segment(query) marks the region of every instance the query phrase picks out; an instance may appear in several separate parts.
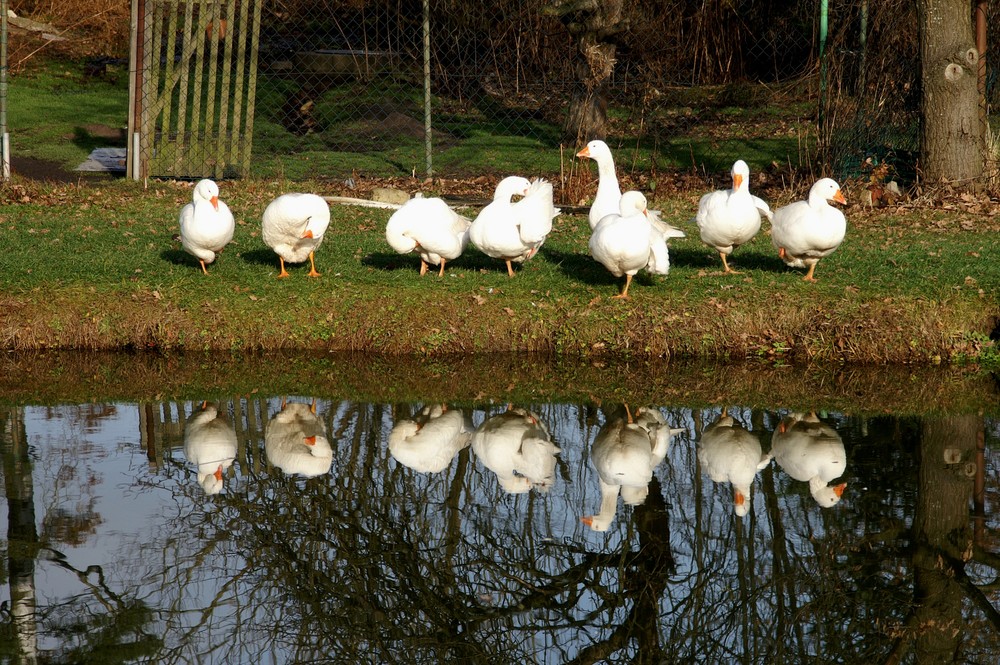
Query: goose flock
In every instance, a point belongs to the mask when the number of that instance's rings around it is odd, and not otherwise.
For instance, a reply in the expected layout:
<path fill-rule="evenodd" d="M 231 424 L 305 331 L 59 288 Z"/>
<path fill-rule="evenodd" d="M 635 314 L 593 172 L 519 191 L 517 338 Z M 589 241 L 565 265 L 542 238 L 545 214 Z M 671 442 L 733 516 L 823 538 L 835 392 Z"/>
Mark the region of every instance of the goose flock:
<path fill-rule="evenodd" d="M 492 200 L 472 220 L 458 213 L 442 199 L 417 196 L 399 207 L 390 217 L 385 229 L 386 242 L 399 254 L 417 254 L 422 276 L 434 265 L 442 277 L 447 263 L 460 257 L 471 242 L 486 256 L 504 262 L 509 276 L 515 276 L 514 264 L 524 263 L 536 255 L 550 233 L 561 210 L 553 205 L 553 186 L 545 180 L 511 176 L 499 181 Z M 816 264 L 838 248 L 846 235 L 846 218 L 831 202 L 847 203 L 836 181 L 822 178 L 812 186 L 807 199 L 795 202 L 772 211 L 767 203 L 749 192 L 749 166 L 741 159 L 731 166 L 732 187 L 702 195 L 694 219 L 701 241 L 718 253 L 725 274 L 736 274 L 728 258 L 737 248 L 750 242 L 761 230 L 762 217 L 769 220 L 771 240 L 779 256 L 788 266 L 808 269 L 803 279 L 814 283 Z M 660 211 L 648 209 L 645 195 L 638 191 L 621 191 L 611 150 L 603 140 L 591 140 L 576 156 L 597 162 L 599 183 L 587 217 L 591 231 L 588 247 L 591 256 L 614 276 L 625 278 L 617 298 L 628 298 L 633 278 L 641 269 L 655 275 L 667 275 L 670 267 L 668 243 L 671 238 L 684 237 L 685 232 L 663 221 Z M 322 197 L 309 193 L 286 193 L 271 201 L 262 215 L 261 236 L 279 258 L 279 278 L 289 277 L 285 263 L 310 263 L 309 277 L 319 277 L 314 258 L 330 222 L 330 207 Z M 206 178 L 195 185 L 191 202 L 182 208 L 179 219 L 182 248 L 198 259 L 203 273 L 233 237 L 235 226 L 231 211 L 219 198 L 218 184 Z"/>
<path fill-rule="evenodd" d="M 491 472 L 500 488 L 510 494 L 547 493 L 556 482 L 561 450 L 541 417 L 532 410 L 508 404 L 503 411 L 487 415 L 477 427 L 468 411 L 440 403 L 430 403 L 411 416 L 396 418 L 386 440 L 392 460 L 418 474 L 442 474 L 467 447 L 484 470 Z M 770 450 L 764 454 L 758 433 L 747 430 L 724 407 L 716 419 L 702 429 L 696 443 L 699 468 L 715 483 L 732 485 L 732 512 L 739 518 L 750 513 L 752 488 L 758 474 L 773 462 L 791 481 L 805 483 L 817 505 L 827 509 L 839 503 L 846 490 L 847 457 L 844 443 L 837 431 L 814 413 L 789 412 L 772 431 Z M 589 459 L 599 483 L 600 505 L 596 513 L 582 515 L 580 521 L 596 532 L 608 531 L 617 513 L 620 501 L 633 507 L 645 503 L 656 468 L 666 459 L 674 439 L 687 430 L 670 426 L 659 408 L 648 406 L 632 409 L 625 403 L 605 409 L 603 422 L 590 445 Z M 268 463 L 286 474 L 309 478 L 323 475 L 331 471 L 335 453 L 322 418 L 317 412 L 316 399 L 308 403 L 282 400 L 280 408 L 269 420 L 264 431 L 264 449 Z M 188 417 L 184 430 L 184 456 L 196 469 L 198 483 L 208 496 L 222 492 L 225 474 L 237 457 L 237 435 L 216 404 L 205 402 Z"/>

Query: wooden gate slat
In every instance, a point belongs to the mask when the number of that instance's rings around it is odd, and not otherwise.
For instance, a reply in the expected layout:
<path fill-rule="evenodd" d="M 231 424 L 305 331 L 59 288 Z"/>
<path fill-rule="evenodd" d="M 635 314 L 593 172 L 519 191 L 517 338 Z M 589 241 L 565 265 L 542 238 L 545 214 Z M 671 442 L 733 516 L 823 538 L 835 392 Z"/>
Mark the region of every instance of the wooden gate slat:
<path fill-rule="evenodd" d="M 132 0 L 140 3 L 142 28 L 146 43 L 137 46 L 137 66 L 143 70 L 136 78 L 141 82 L 140 99 L 133 101 L 138 107 L 140 173 L 133 173 L 133 177 L 164 175 L 188 177 L 223 177 L 249 173 L 252 128 L 255 102 L 258 37 L 262 0 Z M 250 42 L 249 59 L 247 52 L 248 38 Z"/>

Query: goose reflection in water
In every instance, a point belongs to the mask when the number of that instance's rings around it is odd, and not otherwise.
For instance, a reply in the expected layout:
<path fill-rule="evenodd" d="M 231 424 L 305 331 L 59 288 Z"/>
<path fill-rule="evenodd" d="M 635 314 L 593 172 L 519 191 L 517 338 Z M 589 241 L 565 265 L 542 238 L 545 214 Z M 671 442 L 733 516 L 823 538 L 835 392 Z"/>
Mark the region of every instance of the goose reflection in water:
<path fill-rule="evenodd" d="M 611 414 L 596 435 L 591 452 L 591 458 L 598 473 L 601 493 L 601 506 L 597 514 L 581 518 L 583 522 L 595 531 L 607 531 L 616 513 L 619 493 L 626 504 L 639 506 L 646 500 L 655 467 L 666 457 L 672 437 L 684 430 L 669 427 L 660 412 L 656 408 L 640 407 L 634 416 L 624 404 Z"/>
<path fill-rule="evenodd" d="M 331 468 L 333 455 L 332 449 L 327 438 L 323 422 L 316 412 L 316 403 L 315 398 L 311 404 L 283 400 L 281 410 L 269 421 L 265 431 L 265 451 L 268 462 L 289 475 L 296 474 L 307 477 L 315 477 L 328 472 Z"/>
<path fill-rule="evenodd" d="M 830 507 L 839 502 L 846 488 L 846 481 L 830 487 L 830 482 L 842 476 L 846 470 L 846 454 L 843 442 L 836 430 L 824 423 L 813 413 L 807 414 L 793 413 L 781 420 L 772 437 L 772 453 L 777 464 L 793 479 L 808 482 L 811 495 L 821 507 Z"/>
<path fill-rule="evenodd" d="M 223 488 L 223 474 L 232 464 L 237 453 L 237 437 L 235 429 L 220 415 L 218 406 L 204 401 L 199 410 L 195 411 L 186 421 L 184 429 L 184 454 L 188 461 L 197 467 L 198 481 L 207 495 L 218 494 Z"/>
<path fill-rule="evenodd" d="M 759 438 L 744 428 L 724 408 L 718 419 L 705 429 L 698 443 L 698 459 L 703 469 L 715 483 L 731 483 L 733 488 L 734 511 L 737 516 L 745 516 L 750 509 L 751 487 L 758 472 L 766 467 L 772 459 L 771 454 L 763 454 Z"/>
<path fill-rule="evenodd" d="M 396 422 L 388 438 L 388 449 L 394 459 L 405 466 L 421 473 L 436 473 L 444 470 L 461 450 L 469 445 L 472 432 L 471 424 L 461 410 L 452 408 L 442 404 L 425 405 L 413 419 L 401 419 Z"/>
<path fill-rule="evenodd" d="M 561 451 L 551 440 L 549 431 L 536 414 L 526 409 L 509 407 L 506 412 L 493 416 L 482 423 L 472 436 L 471 444 L 473 451 L 486 468 L 494 472 L 505 490 L 511 493 L 524 493 L 534 488 L 545 493 L 553 484 L 556 464 L 556 455 Z"/>

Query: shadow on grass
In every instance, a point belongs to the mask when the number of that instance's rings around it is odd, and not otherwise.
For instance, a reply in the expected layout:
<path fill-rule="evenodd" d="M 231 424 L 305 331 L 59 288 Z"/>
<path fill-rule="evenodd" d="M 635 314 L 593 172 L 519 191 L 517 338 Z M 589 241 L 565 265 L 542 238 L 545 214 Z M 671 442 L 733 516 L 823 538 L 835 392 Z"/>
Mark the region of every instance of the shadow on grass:
<path fill-rule="evenodd" d="M 548 249 L 544 247 L 540 250 L 549 261 L 557 266 L 559 270 L 567 276 L 590 286 L 605 286 L 618 283 L 624 278 L 615 278 L 607 269 L 588 254 L 573 252 L 566 252 L 554 249 Z"/>
<path fill-rule="evenodd" d="M 241 252 L 240 258 L 247 263 L 255 265 L 259 265 L 277 269 L 279 266 L 279 260 L 277 254 L 269 249 L 259 248 Z"/>
<path fill-rule="evenodd" d="M 192 265 L 200 268 L 197 258 L 189 254 L 182 249 L 172 248 L 163 250 L 160 254 L 160 258 L 171 264 L 186 267 Z"/>
<path fill-rule="evenodd" d="M 361 260 L 362 265 L 386 272 L 419 271 L 420 259 L 417 254 L 402 254 L 386 252 L 374 252 L 364 256 Z M 453 262 L 447 262 L 446 267 L 458 266 L 462 264 L 464 256 Z M 429 269 L 438 270 L 433 265 Z"/>

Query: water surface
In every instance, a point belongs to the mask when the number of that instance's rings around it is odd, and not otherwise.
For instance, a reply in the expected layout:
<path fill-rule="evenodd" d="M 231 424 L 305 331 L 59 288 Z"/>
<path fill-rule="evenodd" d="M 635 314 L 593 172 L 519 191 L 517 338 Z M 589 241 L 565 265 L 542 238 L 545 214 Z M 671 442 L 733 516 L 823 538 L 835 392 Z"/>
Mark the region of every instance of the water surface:
<path fill-rule="evenodd" d="M 605 399 L 594 385 L 589 399 L 504 401 L 500 394 L 441 400 L 441 386 L 428 389 L 435 399 L 382 402 L 309 392 L 284 394 L 260 386 L 254 394 L 220 394 L 215 387 L 198 396 L 43 403 L 23 399 L 0 408 L 6 573 L 2 592 L 2 662 L 290 663 L 295 662 L 565 662 L 789 663 L 926 662 L 995 662 L 1000 656 L 996 586 L 997 520 L 990 509 L 998 490 L 998 415 L 988 410 L 928 408 L 926 413 L 890 412 L 869 402 L 848 410 L 829 398 L 810 404 L 719 403 L 726 390 L 661 401 Z M 741 508 L 732 482 L 712 479 L 727 462 L 745 458 L 741 473 L 750 479 Z"/>

